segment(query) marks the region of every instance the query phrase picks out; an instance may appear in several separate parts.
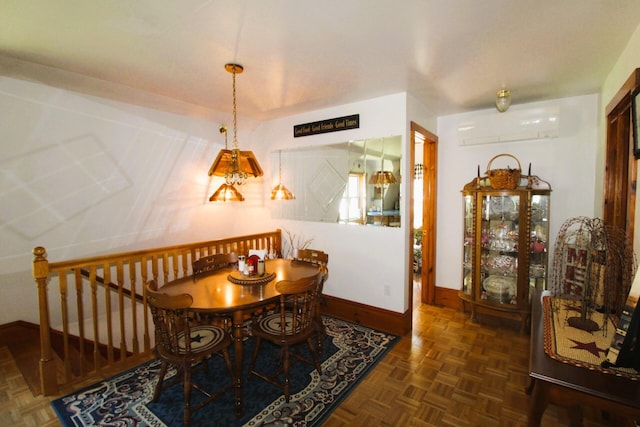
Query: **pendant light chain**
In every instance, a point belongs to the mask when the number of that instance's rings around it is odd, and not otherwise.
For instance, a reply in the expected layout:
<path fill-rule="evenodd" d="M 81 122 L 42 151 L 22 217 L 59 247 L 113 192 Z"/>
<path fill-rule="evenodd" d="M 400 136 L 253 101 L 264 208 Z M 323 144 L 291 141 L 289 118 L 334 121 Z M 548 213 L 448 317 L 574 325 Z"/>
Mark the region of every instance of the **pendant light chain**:
<path fill-rule="evenodd" d="M 233 130 L 234 132 L 233 145 L 236 150 L 238 148 L 237 133 L 237 118 L 236 95 L 236 67 L 237 66 L 233 65 L 232 77 L 233 109 Z"/>
<path fill-rule="evenodd" d="M 236 184 L 239 185 L 244 185 L 248 177 L 248 173 L 243 170 L 240 163 L 240 158 L 239 147 L 237 139 L 237 108 L 236 85 L 236 77 L 238 66 L 234 64 L 229 67 L 232 74 L 233 114 L 233 129 L 234 133 L 233 140 L 233 149 L 231 155 L 231 159 L 230 170 L 225 176 L 227 184 L 232 185 Z"/>

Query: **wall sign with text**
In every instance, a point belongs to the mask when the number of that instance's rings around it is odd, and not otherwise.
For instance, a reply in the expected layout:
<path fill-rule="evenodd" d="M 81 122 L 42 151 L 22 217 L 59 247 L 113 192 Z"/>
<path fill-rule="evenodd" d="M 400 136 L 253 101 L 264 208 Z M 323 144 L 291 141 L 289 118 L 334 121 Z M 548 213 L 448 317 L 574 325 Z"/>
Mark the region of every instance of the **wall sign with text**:
<path fill-rule="evenodd" d="M 294 125 L 293 129 L 294 133 L 294 137 L 299 137 L 346 130 L 359 128 L 359 114 L 336 118 L 328 119 L 320 121 L 302 124 L 298 125 Z"/>

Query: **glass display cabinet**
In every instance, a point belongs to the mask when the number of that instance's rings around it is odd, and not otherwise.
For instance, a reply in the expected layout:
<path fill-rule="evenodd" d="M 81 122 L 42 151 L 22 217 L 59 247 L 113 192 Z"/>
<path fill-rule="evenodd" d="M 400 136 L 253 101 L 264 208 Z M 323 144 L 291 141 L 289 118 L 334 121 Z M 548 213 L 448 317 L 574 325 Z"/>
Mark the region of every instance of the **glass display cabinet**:
<path fill-rule="evenodd" d="M 462 287 L 459 293 L 465 311 L 470 307 L 472 320 L 477 321 L 477 313 L 484 314 L 520 321 L 523 332 L 530 312 L 529 288 L 546 289 L 549 237 L 550 183 L 530 174 L 530 166 L 528 175 L 518 174 L 513 183 L 504 185 L 492 184 L 491 176 L 478 177 L 466 184 L 463 190 L 463 220 L 464 226 Z"/>

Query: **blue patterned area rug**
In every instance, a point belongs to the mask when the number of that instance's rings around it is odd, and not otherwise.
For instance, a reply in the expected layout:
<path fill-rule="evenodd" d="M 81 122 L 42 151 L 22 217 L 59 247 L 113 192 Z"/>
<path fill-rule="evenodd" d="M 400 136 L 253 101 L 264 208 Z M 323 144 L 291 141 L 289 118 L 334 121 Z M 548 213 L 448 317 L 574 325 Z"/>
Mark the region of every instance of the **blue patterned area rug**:
<path fill-rule="evenodd" d="M 191 426 L 265 426 L 282 425 L 313 426 L 320 425 L 329 415 L 398 341 L 396 336 L 330 317 L 323 318 L 327 333 L 323 342 L 322 367 L 323 372 L 320 376 L 310 365 L 298 361 L 291 366 L 291 399 L 287 404 L 280 389 L 256 377 L 244 380 L 244 415 L 238 419 L 234 413 L 234 390 L 230 390 L 213 402 L 192 414 Z M 157 402 L 151 401 L 160 365 L 159 360 L 152 360 L 128 371 L 51 402 L 63 426 L 115 426 L 122 427 L 137 426 L 171 427 L 182 425 L 183 403 L 182 385 L 178 384 L 164 391 Z M 211 358 L 208 372 L 199 369 L 193 379 L 204 386 L 213 389 L 230 381 L 222 358 Z M 257 364 L 257 369 L 270 372 L 278 365 L 278 349 L 264 341 Z M 244 342 L 244 357 L 245 375 L 255 340 L 249 339 Z M 196 403 L 200 393 L 193 391 L 192 402 Z"/>

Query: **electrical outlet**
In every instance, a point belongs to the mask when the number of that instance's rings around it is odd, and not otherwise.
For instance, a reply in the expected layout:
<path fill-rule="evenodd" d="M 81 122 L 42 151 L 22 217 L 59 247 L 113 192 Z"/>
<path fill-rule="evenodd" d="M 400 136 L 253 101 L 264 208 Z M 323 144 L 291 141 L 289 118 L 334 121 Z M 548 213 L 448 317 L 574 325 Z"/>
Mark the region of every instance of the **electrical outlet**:
<path fill-rule="evenodd" d="M 389 285 L 385 285 L 384 288 L 384 295 L 386 296 L 390 296 L 391 294 L 390 287 Z"/>

